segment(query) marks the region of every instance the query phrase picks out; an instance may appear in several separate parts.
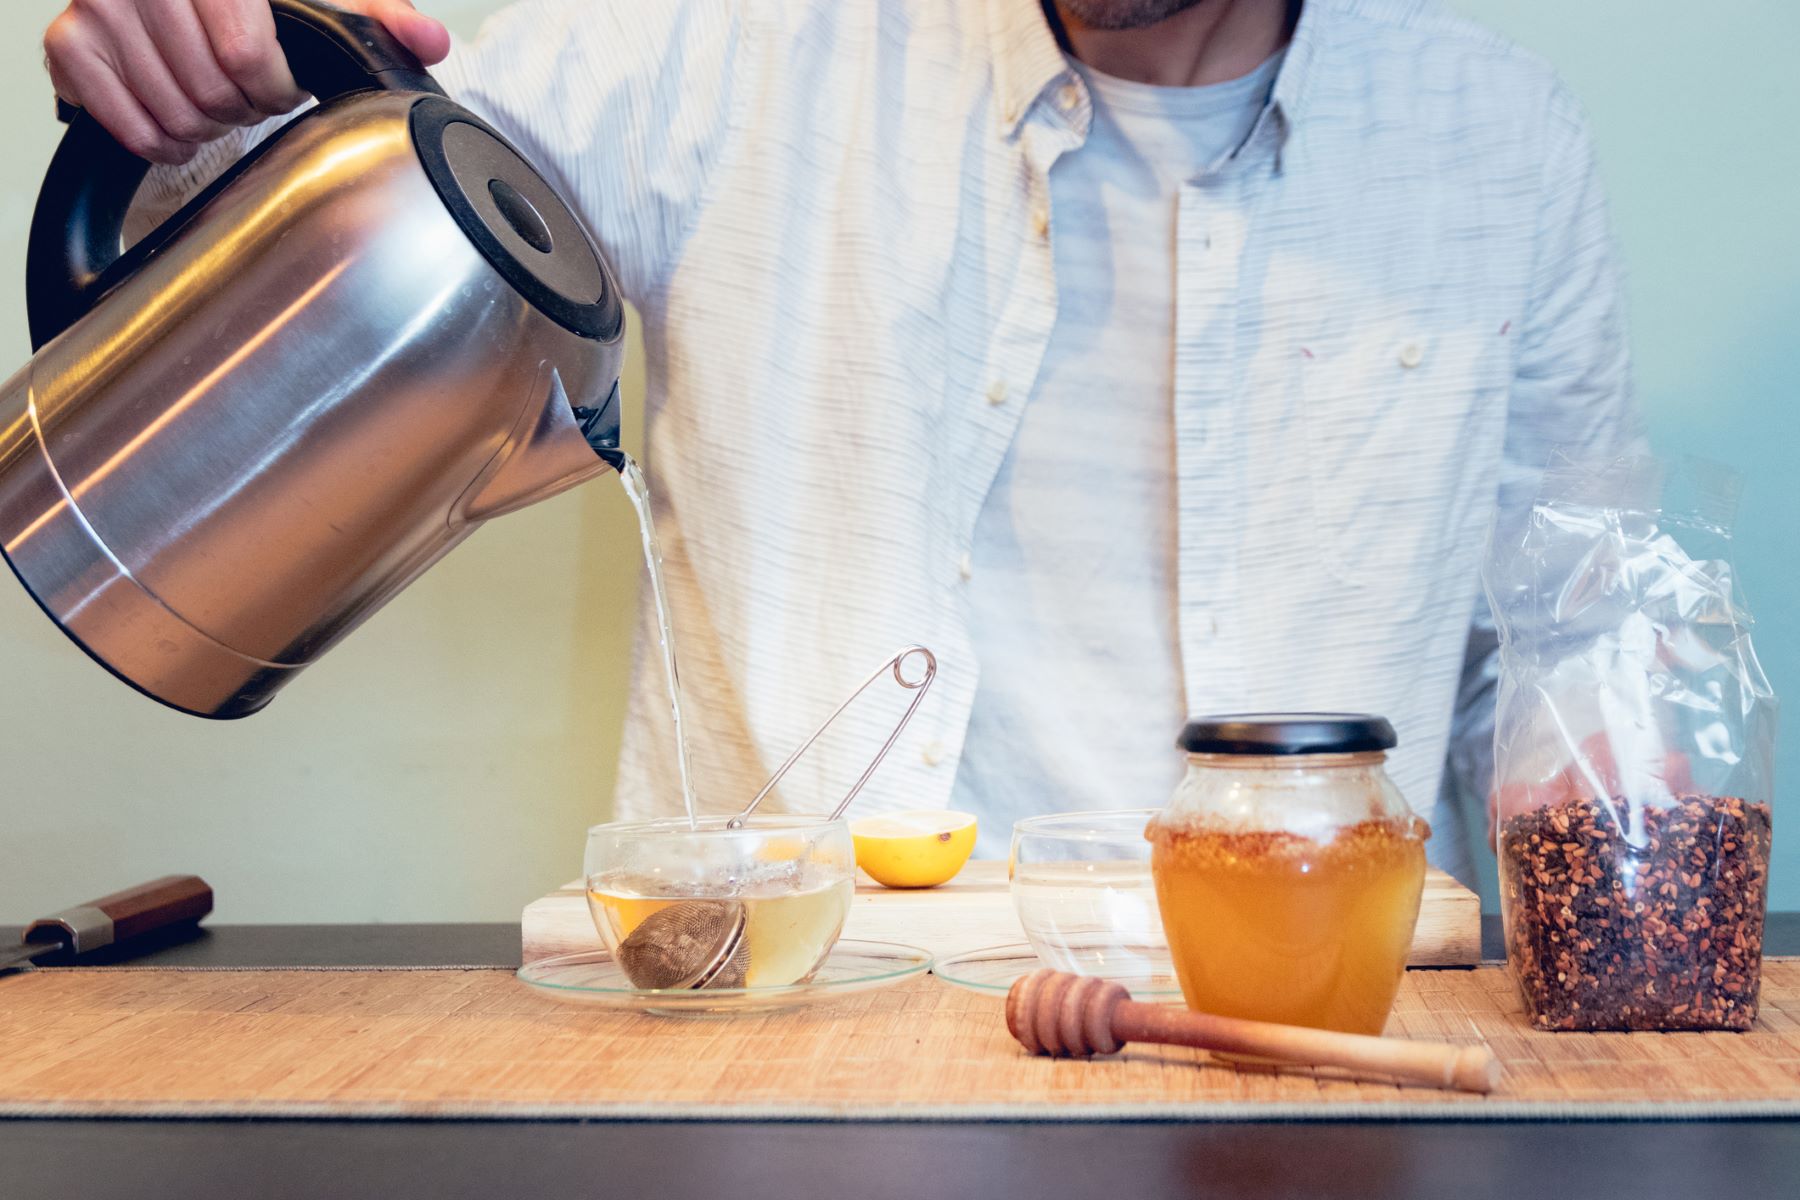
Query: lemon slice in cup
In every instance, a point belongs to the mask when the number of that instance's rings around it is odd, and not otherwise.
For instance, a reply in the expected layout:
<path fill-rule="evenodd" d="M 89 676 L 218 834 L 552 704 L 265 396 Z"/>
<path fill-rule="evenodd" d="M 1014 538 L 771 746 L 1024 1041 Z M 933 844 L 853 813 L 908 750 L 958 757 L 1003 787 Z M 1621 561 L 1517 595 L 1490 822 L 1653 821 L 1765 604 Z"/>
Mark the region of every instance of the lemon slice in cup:
<path fill-rule="evenodd" d="M 974 849 L 977 832 L 976 816 L 952 811 L 923 810 L 871 816 L 851 823 L 857 865 L 878 882 L 890 888 L 920 888 L 937 886 L 957 875 Z"/>

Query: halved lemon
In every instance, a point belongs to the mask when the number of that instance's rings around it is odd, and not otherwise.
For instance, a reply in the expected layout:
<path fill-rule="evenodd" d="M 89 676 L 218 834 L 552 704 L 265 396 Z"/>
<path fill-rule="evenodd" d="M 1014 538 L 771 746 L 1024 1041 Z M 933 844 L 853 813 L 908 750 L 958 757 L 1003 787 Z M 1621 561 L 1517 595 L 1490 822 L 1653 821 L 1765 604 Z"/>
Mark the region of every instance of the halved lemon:
<path fill-rule="evenodd" d="M 920 888 L 936 886 L 954 877 L 967 861 L 975 845 L 978 824 L 974 815 L 949 811 L 923 810 L 873 816 L 851 823 L 857 864 L 879 883 L 892 888 Z"/>

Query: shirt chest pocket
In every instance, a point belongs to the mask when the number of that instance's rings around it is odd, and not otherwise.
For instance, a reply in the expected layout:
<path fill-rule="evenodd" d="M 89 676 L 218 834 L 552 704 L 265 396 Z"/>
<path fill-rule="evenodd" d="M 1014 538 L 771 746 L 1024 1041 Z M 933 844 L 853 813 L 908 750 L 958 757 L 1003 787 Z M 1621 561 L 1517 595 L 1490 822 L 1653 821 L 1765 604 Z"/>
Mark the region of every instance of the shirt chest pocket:
<path fill-rule="evenodd" d="M 1393 592 L 1397 604 L 1418 595 L 1448 551 L 1449 537 L 1471 505 L 1483 503 L 1476 491 L 1500 453 L 1510 365 L 1508 326 L 1502 318 L 1458 320 L 1396 316 L 1354 325 L 1308 342 L 1300 349 L 1301 413 L 1310 479 L 1313 530 L 1322 566 L 1341 584 Z"/>

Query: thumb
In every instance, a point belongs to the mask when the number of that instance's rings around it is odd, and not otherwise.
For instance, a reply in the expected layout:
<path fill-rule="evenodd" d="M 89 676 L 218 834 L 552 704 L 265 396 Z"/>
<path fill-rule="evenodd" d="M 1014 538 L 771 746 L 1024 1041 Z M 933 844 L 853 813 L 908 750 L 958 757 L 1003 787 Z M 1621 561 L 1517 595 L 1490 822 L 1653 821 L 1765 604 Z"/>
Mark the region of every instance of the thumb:
<path fill-rule="evenodd" d="M 450 35 L 445 26 L 434 18 L 417 11 L 409 0 L 373 0 L 365 9 L 366 15 L 375 18 L 426 66 L 434 65 L 445 58 L 450 48 Z"/>

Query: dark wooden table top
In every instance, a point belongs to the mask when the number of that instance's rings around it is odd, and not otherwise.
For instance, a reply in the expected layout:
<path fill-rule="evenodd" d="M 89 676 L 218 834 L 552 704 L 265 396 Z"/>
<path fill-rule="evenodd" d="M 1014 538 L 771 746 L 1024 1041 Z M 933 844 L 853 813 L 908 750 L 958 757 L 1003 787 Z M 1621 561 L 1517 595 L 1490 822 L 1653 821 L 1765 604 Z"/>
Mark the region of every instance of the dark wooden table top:
<path fill-rule="evenodd" d="M 1142 1200 L 1168 1196 L 1503 1200 L 1534 1196 L 1709 1198 L 1791 1195 L 1800 1176 L 1800 1121 L 1190 1124 L 1174 1122 L 949 1123 L 144 1120 L 0 1120 L 0 1197 L 366 1197 L 399 1198 L 614 1196 L 661 1200 L 790 1200 L 821 1195 L 852 1200 L 1059 1197 Z M 518 965 L 518 931 L 514 925 L 223 926 L 161 944 L 131 961 L 163 965 Z M 1772 915 L 1766 945 L 1771 954 L 1800 954 L 1800 914 Z M 1498 953 L 1498 929 L 1484 929 L 1489 953 Z"/>

